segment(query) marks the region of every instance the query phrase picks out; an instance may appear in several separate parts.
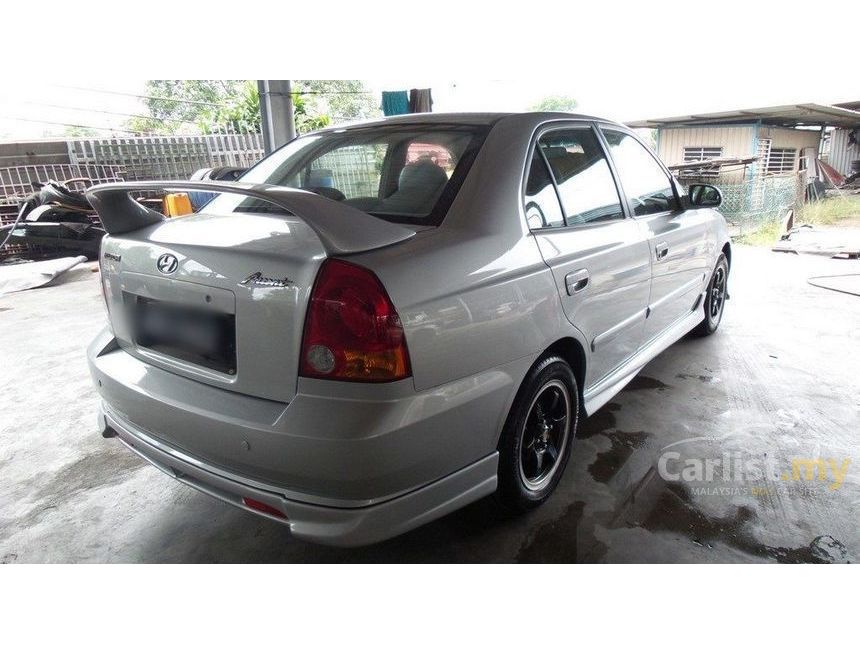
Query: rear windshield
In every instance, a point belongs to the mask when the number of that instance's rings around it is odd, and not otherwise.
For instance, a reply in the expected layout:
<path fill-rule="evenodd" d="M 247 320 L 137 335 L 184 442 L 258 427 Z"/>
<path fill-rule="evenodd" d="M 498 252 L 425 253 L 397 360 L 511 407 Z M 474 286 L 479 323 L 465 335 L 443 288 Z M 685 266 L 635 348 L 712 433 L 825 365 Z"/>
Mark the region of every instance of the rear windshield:
<path fill-rule="evenodd" d="M 486 135 L 487 127 L 435 125 L 383 125 L 306 135 L 291 142 L 260 162 L 241 177 L 241 182 L 277 185 L 312 191 L 327 198 L 343 202 L 372 215 L 391 221 L 436 225 L 444 217 Z M 223 193 L 203 209 L 209 212 L 277 212 L 277 206 L 251 198 Z"/>

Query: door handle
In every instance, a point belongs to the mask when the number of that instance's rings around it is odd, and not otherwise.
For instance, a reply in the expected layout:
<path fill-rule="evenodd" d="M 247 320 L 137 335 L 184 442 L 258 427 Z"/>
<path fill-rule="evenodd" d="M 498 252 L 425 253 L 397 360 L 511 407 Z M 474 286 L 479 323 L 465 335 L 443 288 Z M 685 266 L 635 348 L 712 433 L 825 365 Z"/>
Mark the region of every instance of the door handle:
<path fill-rule="evenodd" d="M 589 273 L 587 269 L 581 269 L 565 275 L 565 283 L 567 294 L 572 295 L 577 292 L 581 291 L 587 287 L 589 282 Z"/>
<path fill-rule="evenodd" d="M 655 249 L 656 259 L 659 261 L 663 259 L 667 256 L 669 249 L 668 244 L 664 242 L 656 244 Z"/>

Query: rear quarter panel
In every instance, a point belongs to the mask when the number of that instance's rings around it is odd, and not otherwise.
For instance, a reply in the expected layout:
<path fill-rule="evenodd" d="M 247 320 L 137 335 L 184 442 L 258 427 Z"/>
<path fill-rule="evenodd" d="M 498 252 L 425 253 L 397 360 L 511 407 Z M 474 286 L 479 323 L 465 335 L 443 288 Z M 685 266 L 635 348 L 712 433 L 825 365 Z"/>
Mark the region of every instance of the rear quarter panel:
<path fill-rule="evenodd" d="M 375 271 L 386 287 L 404 322 L 416 389 L 421 390 L 466 377 L 530 356 L 535 358 L 557 339 L 573 336 L 582 344 L 582 337 L 565 317 L 555 282 L 540 253 L 535 238 L 527 228 L 522 203 L 521 189 L 526 161 L 534 131 L 547 120 L 532 114 L 505 118 L 494 126 L 442 225 L 401 244 L 361 255 L 355 259 Z M 517 388 L 530 363 L 518 374 Z"/>
<path fill-rule="evenodd" d="M 549 344 L 546 340 L 558 334 L 558 294 L 550 272 L 543 262 L 533 238 L 522 238 L 507 246 L 496 236 L 474 239 L 461 239 L 456 234 L 440 231 L 428 234 L 408 244 L 408 257 L 398 262 L 376 259 L 374 269 L 387 288 L 404 324 L 416 389 L 421 390 L 475 374 L 541 351 Z"/>

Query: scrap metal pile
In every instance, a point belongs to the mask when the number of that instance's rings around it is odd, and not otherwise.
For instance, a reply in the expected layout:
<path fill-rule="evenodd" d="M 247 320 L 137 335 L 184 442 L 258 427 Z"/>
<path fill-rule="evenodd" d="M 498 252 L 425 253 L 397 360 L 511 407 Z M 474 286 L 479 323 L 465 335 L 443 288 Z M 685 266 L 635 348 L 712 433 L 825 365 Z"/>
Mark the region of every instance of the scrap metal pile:
<path fill-rule="evenodd" d="M 860 195 L 860 172 L 856 172 L 844 180 L 838 187 L 839 191 L 847 194 Z"/>
<path fill-rule="evenodd" d="M 668 169 L 677 175 L 682 177 L 689 176 L 697 176 L 706 172 L 719 172 L 722 170 L 739 168 L 751 165 L 759 159 L 755 156 L 748 156 L 746 157 L 716 157 L 695 161 L 688 161 L 668 166 Z"/>
<path fill-rule="evenodd" d="M 97 259 L 100 242 L 105 233 L 95 213 L 83 193 L 69 186 L 89 183 L 90 180 L 81 179 L 61 182 L 51 180 L 45 183 L 32 183 L 35 191 L 21 203 L 16 219 L 11 223 L 0 226 L 0 253 L 20 259 L 43 259 L 70 256 L 84 256 L 89 259 Z"/>

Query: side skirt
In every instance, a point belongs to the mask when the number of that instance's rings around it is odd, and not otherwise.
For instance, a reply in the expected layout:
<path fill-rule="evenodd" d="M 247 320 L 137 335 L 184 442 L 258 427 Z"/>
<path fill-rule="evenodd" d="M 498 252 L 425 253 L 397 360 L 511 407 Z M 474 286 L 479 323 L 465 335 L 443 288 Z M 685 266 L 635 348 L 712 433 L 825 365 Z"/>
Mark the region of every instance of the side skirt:
<path fill-rule="evenodd" d="M 584 407 L 588 415 L 592 415 L 627 385 L 646 364 L 697 326 L 704 318 L 704 311 L 699 305 L 702 298 L 696 300 L 696 306 L 692 311 L 640 349 L 637 353 L 613 372 L 584 392 Z"/>

